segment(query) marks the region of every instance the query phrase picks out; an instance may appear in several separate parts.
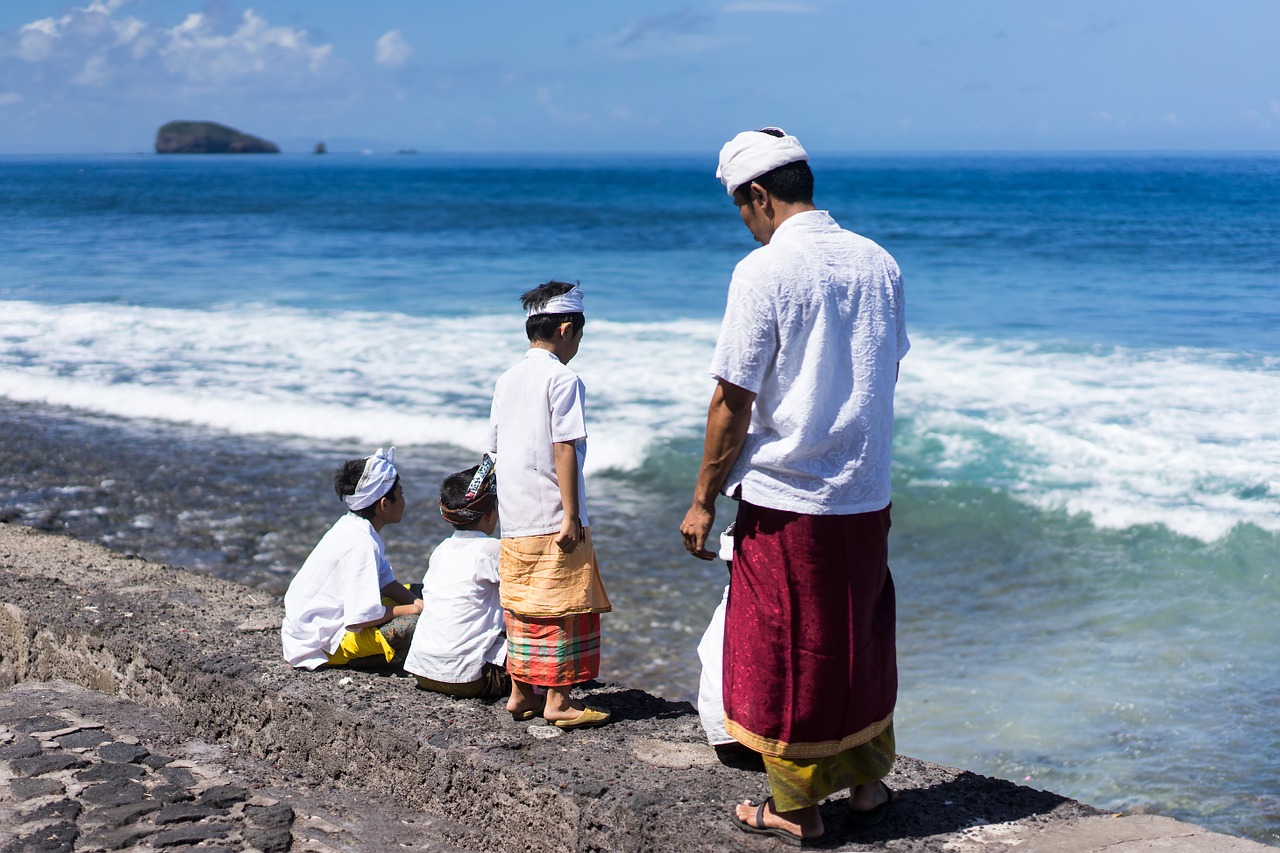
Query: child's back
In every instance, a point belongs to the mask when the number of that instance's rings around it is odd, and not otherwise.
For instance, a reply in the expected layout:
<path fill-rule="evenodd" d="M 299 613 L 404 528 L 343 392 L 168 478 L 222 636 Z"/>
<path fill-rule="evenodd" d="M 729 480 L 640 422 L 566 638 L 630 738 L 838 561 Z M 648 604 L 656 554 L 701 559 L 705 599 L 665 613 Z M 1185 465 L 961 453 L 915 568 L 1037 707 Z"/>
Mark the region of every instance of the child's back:
<path fill-rule="evenodd" d="M 599 672 L 600 614 L 612 610 L 597 565 L 586 512 L 583 470 L 586 448 L 583 382 L 566 365 L 577 354 L 585 323 L 580 289 L 564 282 L 549 282 L 522 295 L 530 348 L 522 361 L 502 375 L 496 386 L 491 418 L 490 451 L 497 454 L 503 484 L 499 494 L 503 528 L 500 562 L 502 605 L 507 612 L 508 660 L 512 691 L 506 708 L 520 721 L 541 712 L 546 720 L 562 728 L 599 725 L 609 720 L 609 713 L 589 708 L 569 696 L 572 686 L 597 677 Z"/>
<path fill-rule="evenodd" d="M 509 687 L 502 667 L 506 658 L 505 622 L 499 596 L 499 540 L 492 538 L 498 518 L 491 468 L 481 472 L 470 498 L 465 490 L 472 485 L 480 466 L 447 477 L 441 488 L 441 514 L 456 527 L 454 534 L 440 543 L 432 554 L 423 585 L 424 610 L 404 665 L 423 688 L 456 696 L 493 698 L 504 694 Z"/>

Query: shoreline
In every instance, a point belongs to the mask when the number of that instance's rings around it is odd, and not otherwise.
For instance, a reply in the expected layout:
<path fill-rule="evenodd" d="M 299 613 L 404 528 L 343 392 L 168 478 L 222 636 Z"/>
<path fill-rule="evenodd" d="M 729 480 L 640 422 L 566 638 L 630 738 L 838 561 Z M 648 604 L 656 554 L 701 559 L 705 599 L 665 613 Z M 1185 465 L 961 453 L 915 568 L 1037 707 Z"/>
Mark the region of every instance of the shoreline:
<path fill-rule="evenodd" d="M 279 659 L 280 600 L 259 590 L 108 550 L 98 545 L 10 524 L 0 524 L 0 693 L 11 710 L 0 716 L 0 737 L 16 743 L 12 709 L 45 688 L 108 715 L 107 699 L 155 716 L 242 762 L 236 771 L 261 800 L 292 803 L 295 816 L 324 811 L 306 797 L 333 794 L 366 820 L 412 810 L 424 823 L 403 840 L 421 849 L 462 850 L 776 850 L 776 842 L 737 832 L 729 818 L 731 804 L 766 791 L 763 773 L 723 766 L 705 743 L 694 708 L 617 684 L 590 683 L 580 693 L 614 713 L 617 722 L 602 729 L 572 733 L 511 721 L 500 706 L 424 693 L 409 678 L 352 669 L 299 673 Z M 1122 845 L 1159 839 L 1164 850 L 1267 850 L 1264 845 L 1151 815 L 1113 816 L 1060 795 L 901 756 L 888 780 L 903 796 L 884 825 L 867 831 L 845 826 L 841 800 L 823 805 L 834 849 L 915 851 L 1127 849 Z M 0 806 L 25 813 L 26 804 L 14 802 L 12 771 L 0 775 Z M 295 818 L 294 838 L 313 824 Z M 94 692 L 77 694 L 62 681 Z"/>

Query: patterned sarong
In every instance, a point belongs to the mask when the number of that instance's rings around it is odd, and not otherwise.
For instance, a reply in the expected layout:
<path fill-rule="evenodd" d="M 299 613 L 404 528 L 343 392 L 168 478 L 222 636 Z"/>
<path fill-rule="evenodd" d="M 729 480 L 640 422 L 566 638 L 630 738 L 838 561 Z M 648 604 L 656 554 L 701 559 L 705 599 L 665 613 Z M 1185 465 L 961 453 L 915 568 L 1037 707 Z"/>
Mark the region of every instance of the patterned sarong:
<path fill-rule="evenodd" d="M 726 620 L 724 686 L 727 734 L 761 754 L 795 761 L 830 757 L 878 738 L 891 725 L 897 690 L 894 587 L 886 559 L 890 509 L 853 515 L 814 516 L 763 508 L 740 502 L 735 531 L 735 547 Z"/>
<path fill-rule="evenodd" d="M 507 669 L 513 679 L 529 684 L 547 687 L 564 687 L 590 680 L 598 676 L 600 663 L 600 617 L 598 613 L 579 613 L 556 618 L 523 617 L 506 610 L 506 621 L 508 641 Z"/>
<path fill-rule="evenodd" d="M 891 724 L 872 740 L 828 757 L 812 759 L 790 759 L 765 756 L 764 761 L 775 810 L 784 812 L 796 810 L 820 803 L 825 798 L 839 791 L 859 785 L 874 782 L 888 775 L 896 757 L 893 728 Z"/>

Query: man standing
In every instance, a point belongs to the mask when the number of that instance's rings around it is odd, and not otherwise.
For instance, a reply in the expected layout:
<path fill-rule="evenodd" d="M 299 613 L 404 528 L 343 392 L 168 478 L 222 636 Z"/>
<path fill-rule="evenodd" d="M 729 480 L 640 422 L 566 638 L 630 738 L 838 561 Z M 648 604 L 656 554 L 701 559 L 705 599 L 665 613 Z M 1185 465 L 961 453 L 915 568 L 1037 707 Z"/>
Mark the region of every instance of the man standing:
<path fill-rule="evenodd" d="M 687 550 L 705 560 L 715 557 L 705 546 L 714 521 L 716 496 L 720 493 L 739 499 L 725 641 L 724 692 L 727 733 L 764 756 L 772 797 L 763 803 L 737 806 L 737 823 L 742 829 L 810 843 L 825 832 L 817 804 L 828 795 L 849 787 L 849 821 L 860 826 L 880 821 L 896 795 L 882 782 L 896 757 L 892 721 L 897 686 L 894 587 L 887 563 L 894 391 L 898 363 L 908 350 L 901 274 L 893 258 L 876 244 L 841 228 L 827 212 L 815 209 L 809 158 L 798 140 L 775 128 L 740 133 L 723 147 L 717 172 L 754 238 L 762 244 L 735 267 L 711 372 L 718 382 L 709 407 L 703 457 L 692 504 L 680 528 Z"/>

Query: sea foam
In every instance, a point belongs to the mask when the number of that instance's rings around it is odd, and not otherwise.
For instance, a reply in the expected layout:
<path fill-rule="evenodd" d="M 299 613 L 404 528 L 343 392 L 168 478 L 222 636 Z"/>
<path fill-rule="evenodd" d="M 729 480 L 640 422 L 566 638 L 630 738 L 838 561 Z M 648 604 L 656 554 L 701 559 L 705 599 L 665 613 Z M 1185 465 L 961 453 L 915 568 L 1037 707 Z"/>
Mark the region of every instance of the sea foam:
<path fill-rule="evenodd" d="M 899 381 L 897 458 L 917 481 L 961 481 L 990 485 L 1047 510 L 1089 514 L 1096 525 L 1113 529 L 1156 523 L 1181 534 L 1212 542 L 1242 523 L 1280 531 L 1280 369 L 1204 350 L 1069 350 L 1051 345 L 935 337 L 917 332 Z M 120 416 L 193 424 L 239 434 L 274 434 L 377 444 L 450 444 L 478 452 L 486 442 L 492 383 L 526 350 L 521 316 L 425 317 L 369 312 L 325 312 L 257 306 L 198 311 L 95 304 L 52 306 L 10 301 L 0 319 L 0 396 Z M 699 438 L 713 384 L 707 371 L 718 327 L 715 321 L 688 319 L 639 323 L 591 320 L 574 367 L 588 385 L 589 473 L 635 470 L 658 442 Z"/>

